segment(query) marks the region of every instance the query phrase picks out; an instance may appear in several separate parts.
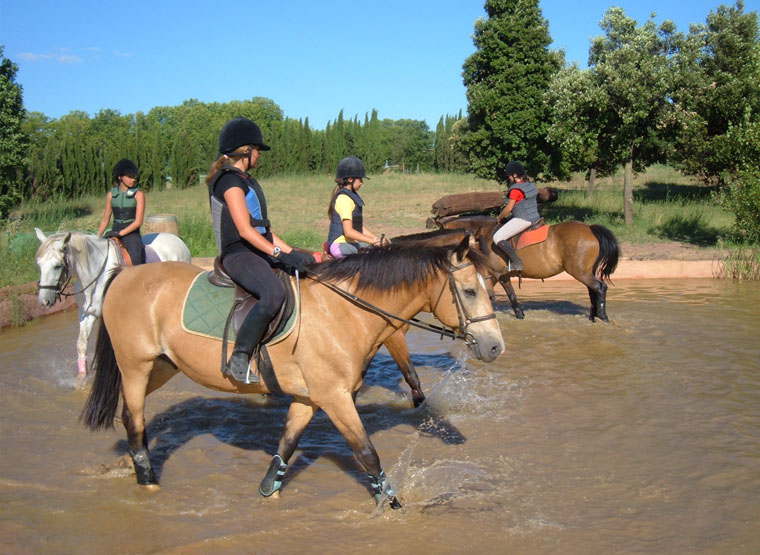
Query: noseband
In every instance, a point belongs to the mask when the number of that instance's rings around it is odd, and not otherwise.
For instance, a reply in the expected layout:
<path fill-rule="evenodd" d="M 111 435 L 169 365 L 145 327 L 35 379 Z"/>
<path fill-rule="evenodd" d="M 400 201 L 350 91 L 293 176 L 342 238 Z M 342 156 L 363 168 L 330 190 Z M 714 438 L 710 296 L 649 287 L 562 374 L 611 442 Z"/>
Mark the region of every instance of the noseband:
<path fill-rule="evenodd" d="M 449 268 L 448 282 L 457 311 L 457 315 L 459 320 L 459 328 L 462 332 L 457 336 L 463 339 L 467 345 L 477 344 L 472 334 L 467 331 L 470 324 L 476 323 L 497 318 L 494 312 L 481 316 L 469 316 L 460 293 L 456 287 L 454 280 L 454 273 L 464 269 L 472 265 L 472 262 L 467 262 L 463 264 Z"/>

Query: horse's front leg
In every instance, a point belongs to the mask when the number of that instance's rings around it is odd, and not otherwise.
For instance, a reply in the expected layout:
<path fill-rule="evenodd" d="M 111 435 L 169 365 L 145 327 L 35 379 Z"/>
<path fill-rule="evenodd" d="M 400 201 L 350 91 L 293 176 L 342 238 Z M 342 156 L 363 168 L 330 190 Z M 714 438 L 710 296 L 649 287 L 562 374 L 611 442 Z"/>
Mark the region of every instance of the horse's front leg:
<path fill-rule="evenodd" d="M 395 361 L 411 390 L 414 406 L 418 408 L 425 400 L 425 396 L 422 390 L 420 381 L 415 368 L 412 362 L 404 334 L 408 331 L 408 325 L 404 328 L 396 332 L 386 339 L 384 343 L 394 361 Z"/>
<path fill-rule="evenodd" d="M 347 441 L 357 459 L 364 467 L 368 474 L 371 489 L 379 505 L 386 499 L 394 510 L 402 507 L 380 465 L 379 457 L 364 428 L 350 394 L 345 393 L 333 398 L 328 403 L 321 406 Z"/>
<path fill-rule="evenodd" d="M 77 341 L 77 359 L 78 371 L 77 380 L 83 382 L 87 375 L 87 350 L 89 338 L 94 324 L 99 318 L 92 313 L 84 313 L 79 323 L 79 333 Z"/>
<path fill-rule="evenodd" d="M 502 274 L 498 279 L 509 299 L 512 308 L 517 319 L 524 319 L 524 313 L 522 308 L 520 305 L 508 274 Z"/>
<path fill-rule="evenodd" d="M 316 412 L 318 407 L 306 399 L 294 399 L 290 406 L 282 436 L 280 440 L 277 452 L 273 458 L 266 474 L 259 487 L 259 493 L 267 498 L 280 490 L 287 466 L 289 460 L 296 448 L 302 436 L 304 431 Z"/>

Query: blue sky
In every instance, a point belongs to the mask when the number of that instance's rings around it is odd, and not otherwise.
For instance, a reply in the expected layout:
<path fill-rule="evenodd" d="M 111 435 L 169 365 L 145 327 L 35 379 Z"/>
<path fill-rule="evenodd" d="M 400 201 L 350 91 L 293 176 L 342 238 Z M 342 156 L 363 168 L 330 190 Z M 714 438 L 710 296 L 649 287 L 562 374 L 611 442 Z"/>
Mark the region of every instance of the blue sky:
<path fill-rule="evenodd" d="M 380 118 L 425 120 L 433 130 L 441 115 L 466 112 L 467 103 L 461 76 L 463 62 L 474 50 L 472 39 L 474 20 L 484 15 L 483 0 L 326 0 L 318 1 L 238 0 L 223 3 L 206 1 L 74 1 L 0 0 L 0 44 L 5 46 L 4 55 L 18 64 L 17 81 L 23 86 L 25 108 L 56 118 L 76 109 L 92 114 L 107 108 L 126 114 L 179 104 L 190 97 L 205 102 L 225 102 L 261 96 L 274 100 L 289 118 L 308 119 L 312 128 L 321 129 L 343 109 L 346 119 L 377 109 Z M 590 37 L 602 34 L 598 24 L 608 7 L 618 5 L 641 24 L 655 11 L 655 21 L 673 20 L 679 30 L 687 31 L 691 22 L 701 23 L 721 2 L 716 0 L 658 1 L 541 0 L 540 5 L 556 47 L 565 49 L 568 59 L 586 67 Z M 760 0 L 745 0 L 745 11 L 760 11 Z"/>

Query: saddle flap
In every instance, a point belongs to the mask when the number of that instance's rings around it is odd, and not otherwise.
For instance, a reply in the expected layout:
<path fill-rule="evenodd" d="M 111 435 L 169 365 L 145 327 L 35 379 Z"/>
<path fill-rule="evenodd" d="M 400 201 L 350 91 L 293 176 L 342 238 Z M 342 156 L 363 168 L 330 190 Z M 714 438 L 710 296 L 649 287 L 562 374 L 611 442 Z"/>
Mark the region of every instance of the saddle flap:
<path fill-rule="evenodd" d="M 266 344 L 269 340 L 279 334 L 284 328 L 295 306 L 296 301 L 290 277 L 286 272 L 279 270 L 275 270 L 278 277 L 283 284 L 286 292 L 286 297 L 278 312 L 272 320 L 264 337 L 261 344 Z M 236 305 L 234 309 L 232 325 L 236 335 L 247 314 L 259 300 L 238 287 L 236 292 L 242 291 L 245 295 L 245 300 Z"/>
<path fill-rule="evenodd" d="M 116 247 L 116 251 L 119 256 L 119 264 L 122 265 L 131 266 L 133 265 L 128 251 L 126 247 L 119 237 L 111 237 L 110 239 Z"/>
<path fill-rule="evenodd" d="M 547 225 L 543 225 L 535 229 L 531 228 L 520 233 L 515 239 L 516 249 L 521 249 L 545 241 L 547 237 L 549 226 Z M 543 222 L 543 219 L 539 221 Z"/>

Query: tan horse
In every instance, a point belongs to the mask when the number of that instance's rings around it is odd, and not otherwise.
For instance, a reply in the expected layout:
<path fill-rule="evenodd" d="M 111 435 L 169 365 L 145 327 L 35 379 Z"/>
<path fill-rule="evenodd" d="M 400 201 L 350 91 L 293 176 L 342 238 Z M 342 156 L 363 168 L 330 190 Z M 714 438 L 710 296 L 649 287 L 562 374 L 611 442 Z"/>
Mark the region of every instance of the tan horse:
<path fill-rule="evenodd" d="M 272 366 L 261 369 L 262 383 L 247 385 L 223 375 L 220 370 L 221 342 L 192 335 L 182 330 L 180 300 L 201 269 L 184 263 L 167 263 L 127 268 L 114 278 L 106 294 L 95 360 L 96 376 L 81 418 L 91 430 L 112 427 L 120 395 L 124 402 L 122 416 L 139 485 L 158 486 L 149 456 L 144 417 L 145 397 L 180 371 L 201 385 L 220 391 L 246 393 L 282 392 L 293 396 L 279 447 L 258 490 L 266 497 L 279 491 L 289 460 L 309 422 L 320 407 L 329 416 L 368 473 L 372 490 L 378 503 L 386 499 L 395 507 L 399 506 L 357 412 L 352 395 L 361 387 L 363 372 L 381 344 L 405 323 L 386 314 L 408 319 L 422 311 L 432 312 L 443 325 L 462 335 L 476 358 L 491 362 L 504 351 L 504 342 L 482 276 L 483 258 L 464 241 L 456 248 L 411 249 L 400 246 L 374 250 L 321 264 L 315 268 L 315 279 L 301 281 L 301 315 L 297 329 L 285 340 L 267 348 Z M 325 284 L 332 284 L 350 293 L 346 297 Z"/>
<path fill-rule="evenodd" d="M 606 305 L 606 292 L 610 274 L 615 270 L 619 255 L 618 244 L 613 234 L 602 226 L 570 221 L 550 226 L 544 242 L 521 249 L 519 253 L 524 263 L 523 277 L 543 279 L 565 271 L 586 285 L 592 302 L 590 317 L 592 322 L 596 316 L 607 322 Z M 524 315 L 513 288 L 503 260 L 492 248 L 492 236 L 498 223 L 495 218 L 487 216 L 464 216 L 445 222 L 444 229 L 392 238 L 393 244 L 405 244 L 411 248 L 423 246 L 448 246 L 457 244 L 462 238 L 471 234 L 476 242 L 478 251 L 486 257 L 491 286 L 498 282 L 504 287 L 517 318 L 522 319 Z M 414 407 L 424 403 L 425 397 L 404 336 L 408 328 L 404 328 L 384 342 L 389 353 L 398 366 L 411 390 Z"/>

